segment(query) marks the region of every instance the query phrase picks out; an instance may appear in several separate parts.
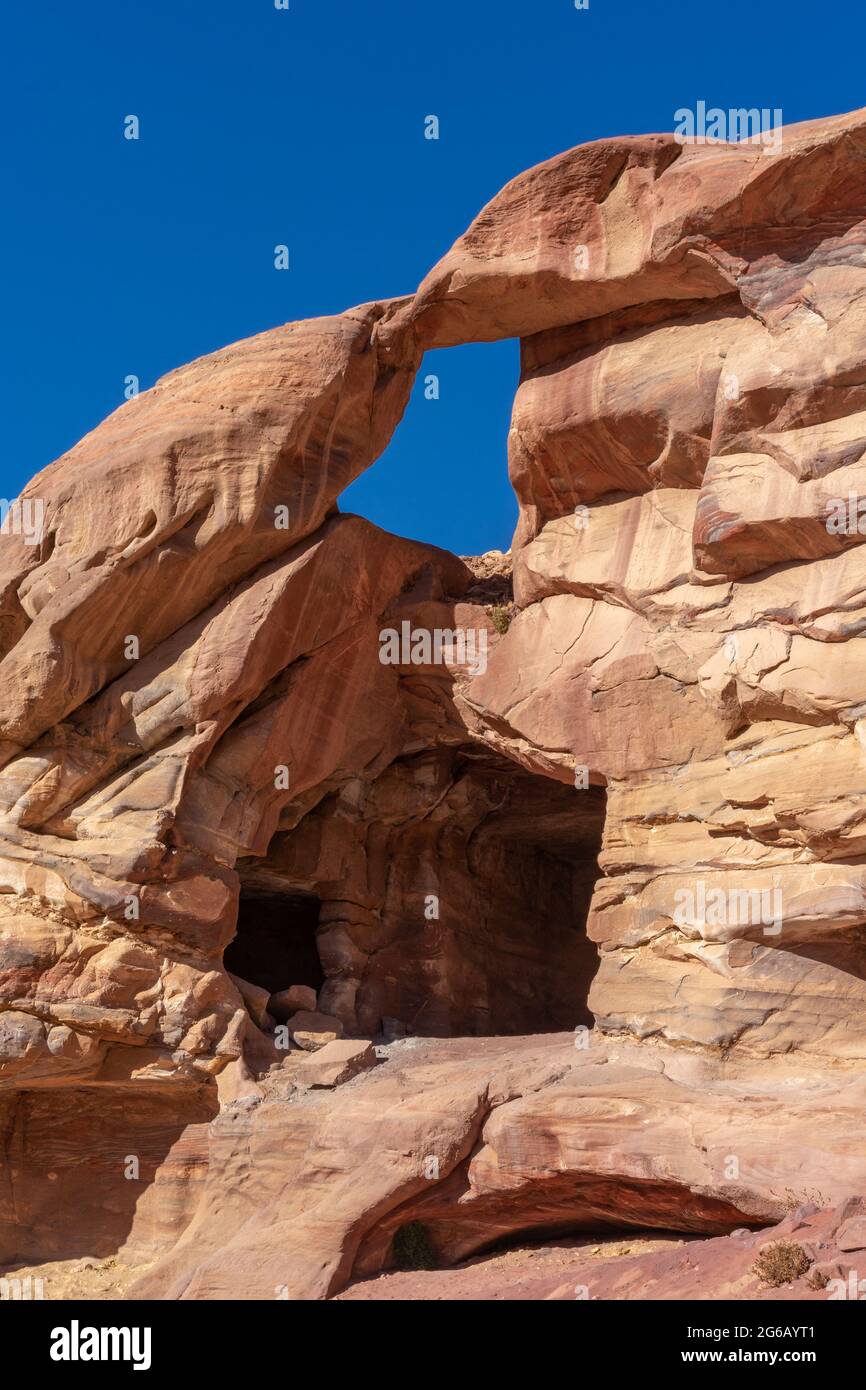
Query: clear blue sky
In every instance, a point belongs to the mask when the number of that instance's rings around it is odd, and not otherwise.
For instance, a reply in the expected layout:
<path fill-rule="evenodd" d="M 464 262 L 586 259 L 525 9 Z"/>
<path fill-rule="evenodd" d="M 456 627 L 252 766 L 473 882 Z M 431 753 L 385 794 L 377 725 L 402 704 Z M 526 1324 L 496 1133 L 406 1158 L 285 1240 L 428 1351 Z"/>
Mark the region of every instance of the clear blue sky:
<path fill-rule="evenodd" d="M 703 98 L 711 105 L 782 108 L 786 123 L 866 105 L 862 1 L 698 4 L 676 0 L 591 0 L 588 12 L 565 0 L 294 0 L 280 12 L 271 0 L 35 0 L 7 9 L 3 20 L 2 255 L 5 312 L 4 433 L 0 496 L 11 497 L 33 473 L 63 452 L 121 401 L 125 375 L 138 374 L 143 388 L 186 360 L 279 323 L 411 291 L 481 207 L 513 174 L 563 149 L 603 135 L 673 129 L 673 111 Z M 516 511 L 506 475 L 506 433 L 517 372 L 517 345 L 503 342 L 431 354 L 425 369 L 441 376 L 441 400 L 426 401 L 420 384 L 388 454 L 346 494 L 342 504 L 397 532 L 467 553 L 508 544 Z M 423 118 L 434 112 L 442 122 L 439 142 L 423 139 Z M 274 244 L 290 246 L 291 270 L 273 269 Z M 139 115 L 141 140 L 123 139 L 123 118 Z"/>

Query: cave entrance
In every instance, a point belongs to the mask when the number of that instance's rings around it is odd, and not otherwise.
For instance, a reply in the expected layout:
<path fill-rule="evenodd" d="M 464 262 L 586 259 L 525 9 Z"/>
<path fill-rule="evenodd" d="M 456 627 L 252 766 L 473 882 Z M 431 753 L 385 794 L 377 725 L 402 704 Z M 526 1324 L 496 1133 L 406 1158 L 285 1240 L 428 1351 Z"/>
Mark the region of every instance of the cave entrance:
<path fill-rule="evenodd" d="M 395 764 L 392 774 L 418 780 L 420 802 L 425 787 L 434 806 L 388 839 L 388 888 L 382 913 L 394 934 L 369 961 L 356 996 L 359 1017 L 370 1025 L 378 1013 L 399 1020 L 411 1034 L 431 1036 L 492 1036 L 564 1031 L 593 1024 L 587 996 L 598 965 L 598 950 L 585 931 L 598 868 L 606 809 L 604 786 L 578 787 L 529 770 L 486 749 L 467 748 L 433 754 L 434 773 L 426 756 Z M 426 912 L 415 906 L 423 892 Z"/>
<path fill-rule="evenodd" d="M 355 783 L 331 791 L 294 827 L 274 835 L 265 858 L 243 865 L 237 934 L 225 953 L 225 966 L 233 974 L 274 994 L 298 984 L 313 987 L 320 1012 L 336 1016 L 349 1036 L 496 1036 L 559 1032 L 593 1024 L 587 998 L 600 958 L 585 928 L 597 879 L 607 794 L 600 784 L 583 788 L 524 767 L 480 744 L 432 748 L 396 759 L 368 784 Z"/>
<path fill-rule="evenodd" d="M 316 938 L 321 904 L 319 898 L 311 894 L 288 894 L 241 887 L 236 936 L 224 951 L 225 968 L 235 975 L 274 994 L 294 985 L 308 985 L 318 992 L 324 979 Z"/>
<path fill-rule="evenodd" d="M 342 921 L 330 914 L 320 934 L 321 958 L 336 965 L 335 978 L 325 983 L 324 998 L 338 998 L 338 980 L 352 1002 L 352 1025 L 365 1036 L 383 1029 L 426 1037 L 486 1037 L 562 1031 L 593 1024 L 587 996 L 598 965 L 598 952 L 587 934 L 587 917 L 599 870 L 607 791 L 598 784 L 584 789 L 526 768 L 478 744 L 455 749 L 438 748 L 395 761 L 378 779 L 360 814 L 371 819 L 356 835 L 366 848 L 363 882 L 378 889 L 374 913 L 362 924 L 355 908 Z M 359 891 L 341 890 L 350 903 L 359 902 Z M 381 823 L 382 809 L 393 823 Z"/>

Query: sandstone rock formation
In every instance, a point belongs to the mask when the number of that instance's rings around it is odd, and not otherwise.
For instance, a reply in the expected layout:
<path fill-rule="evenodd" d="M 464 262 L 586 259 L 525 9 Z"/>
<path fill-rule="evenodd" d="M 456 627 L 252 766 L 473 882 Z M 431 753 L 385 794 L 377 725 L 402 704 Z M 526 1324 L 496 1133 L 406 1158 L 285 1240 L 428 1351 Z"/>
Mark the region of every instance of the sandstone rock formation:
<path fill-rule="evenodd" d="M 697 1243 L 655 1238 L 646 1239 L 586 1237 L 535 1245 L 436 1271 L 389 1273 L 357 1282 L 336 1297 L 341 1301 L 430 1299 L 554 1301 L 595 1300 L 667 1300 L 844 1301 L 863 1298 L 862 1202 L 855 1198 L 823 1213 L 806 1203 L 769 1231 L 753 1232 L 746 1229 Z M 779 1244 L 801 1251 L 809 1267 L 794 1279 L 768 1282 L 755 1269 L 763 1252 Z"/>
<path fill-rule="evenodd" d="M 832 1207 L 866 1192 L 866 764 L 863 680 L 866 584 L 858 501 L 865 493 L 866 113 L 786 128 L 781 146 L 682 145 L 668 135 L 606 140 L 572 150 L 513 180 L 410 296 L 267 332 L 179 369 L 124 406 L 27 487 L 46 512 L 41 543 L 0 535 L 0 1263 L 117 1250 L 158 1262 L 137 1288 L 146 1297 L 326 1297 L 393 1264 L 395 1233 L 419 1220 L 446 1264 L 527 1234 L 643 1227 L 713 1235 L 780 1221 L 792 1206 Z M 509 437 L 509 467 L 521 514 L 510 554 L 464 559 L 392 536 L 338 508 L 339 493 L 386 448 L 427 348 L 519 336 L 522 366 Z"/>

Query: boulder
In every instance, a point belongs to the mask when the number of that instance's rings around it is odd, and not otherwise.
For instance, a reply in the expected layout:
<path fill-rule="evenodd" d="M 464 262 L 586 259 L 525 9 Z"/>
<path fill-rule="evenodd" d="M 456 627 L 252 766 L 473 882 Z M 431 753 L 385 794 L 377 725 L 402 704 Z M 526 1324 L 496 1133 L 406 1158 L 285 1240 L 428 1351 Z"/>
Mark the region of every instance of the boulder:
<path fill-rule="evenodd" d="M 332 1087 L 342 1084 L 363 1071 L 376 1065 L 376 1053 L 370 1042 L 338 1039 L 327 1043 L 306 1059 L 299 1077 L 300 1084 L 315 1087 Z"/>
<path fill-rule="evenodd" d="M 245 980 L 240 977 L 229 972 L 230 977 L 236 986 L 251 1016 L 257 1025 L 264 1030 L 272 1026 L 273 1020 L 268 1009 L 270 996 L 268 991 Z"/>
<path fill-rule="evenodd" d="M 314 988 L 304 985 L 294 985 L 271 995 L 268 1007 L 271 1014 L 279 1021 L 285 1021 L 298 1011 L 311 1012 L 316 1011 L 317 995 Z"/>
<path fill-rule="evenodd" d="M 343 1033 L 343 1026 L 339 1019 L 333 1016 L 315 1011 L 302 1011 L 295 1012 L 287 1021 L 290 1038 L 305 1051 L 314 1052 L 341 1038 Z"/>

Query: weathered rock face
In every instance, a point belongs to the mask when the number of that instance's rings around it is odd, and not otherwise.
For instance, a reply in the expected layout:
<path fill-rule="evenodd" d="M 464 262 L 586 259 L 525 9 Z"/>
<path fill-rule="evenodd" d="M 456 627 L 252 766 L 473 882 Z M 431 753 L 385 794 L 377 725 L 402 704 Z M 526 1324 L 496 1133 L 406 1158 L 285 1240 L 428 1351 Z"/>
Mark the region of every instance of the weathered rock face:
<path fill-rule="evenodd" d="M 262 1299 L 286 1289 L 290 1298 L 328 1297 L 348 1281 L 388 1266 L 394 1233 L 411 1222 L 423 1221 L 437 1258 L 447 1265 L 524 1231 L 655 1229 L 711 1234 L 775 1222 L 804 1201 L 834 1206 L 855 1190 L 863 1175 L 862 1109 L 866 1095 L 866 1078 L 820 1077 L 783 1061 L 770 1079 L 756 1063 L 738 1063 L 722 1073 L 716 1060 L 648 1043 L 576 1048 L 572 1037 L 550 1036 L 515 1039 L 404 1040 L 391 1045 L 375 1070 L 333 1090 L 273 1091 L 255 1108 L 230 1107 L 199 1133 L 198 1169 L 207 1168 L 206 1187 L 194 1217 L 174 1249 L 133 1291 L 145 1297 Z M 168 1162 L 142 1204 L 133 1240 L 145 1241 L 176 1180 L 176 1164 Z M 279 1082 L 283 1088 L 302 1082 L 306 1061 L 297 1061 Z"/>
<path fill-rule="evenodd" d="M 519 1233 L 601 1223 L 718 1232 L 780 1219 L 790 1199 L 832 1204 L 866 1189 L 866 1146 L 858 1122 L 866 1076 L 866 765 L 863 685 L 866 571 L 857 500 L 866 494 L 866 115 L 788 128 L 780 147 L 682 146 L 666 135 L 594 142 L 520 175 L 492 202 L 412 297 L 270 331 L 178 370 L 116 413 L 26 489 L 46 510 L 42 542 L 0 535 L 0 1157 L 0 1260 L 120 1243 L 151 1256 L 181 1238 L 146 1290 L 168 1296 L 324 1296 L 388 1263 L 399 1225 L 423 1219 L 447 1261 Z M 426 348 L 518 335 L 523 362 L 508 448 L 521 515 L 511 554 L 467 562 L 338 513 L 337 496 L 388 444 Z M 75 1196 L 87 1173 L 113 1174 L 110 1222 L 80 1203 L 68 1224 L 42 1218 L 60 1186 Z M 442 1042 L 386 1044 L 377 1067 L 356 1040 L 412 1034 Z M 297 1010 L 318 1020 L 300 1047 L 289 1046 Z M 53 1113 L 81 1117 L 49 1144 Z M 139 1102 L 149 1107 L 148 1143 L 135 1138 Z M 578 1043 L 528 1037 L 579 1027 Z M 130 1179 L 123 1165 L 142 1148 L 151 1156 Z"/>
<path fill-rule="evenodd" d="M 583 929 L 595 880 L 604 809 L 602 789 L 591 788 L 581 797 L 565 786 L 525 774 L 517 765 L 476 750 L 441 749 L 397 760 L 371 784 L 355 781 L 330 794 L 295 829 L 275 835 L 265 862 L 240 872 L 247 891 L 253 890 L 238 941 L 248 941 L 248 975 L 260 964 L 268 971 L 275 954 L 270 939 L 257 946 L 266 900 L 276 908 L 283 938 L 295 893 L 308 893 L 319 906 L 312 919 L 324 978 L 318 1002 L 350 1028 L 377 1035 L 384 1017 L 400 1021 L 413 1032 L 429 1035 L 528 1033 L 589 1023 L 586 998 L 599 959 Z"/>
<path fill-rule="evenodd" d="M 860 1274 L 865 1246 L 862 1199 L 853 1198 L 828 1211 L 816 1211 L 810 1203 L 802 1205 L 771 1230 L 757 1232 L 742 1228 L 730 1235 L 690 1242 L 661 1237 L 619 1239 L 593 1235 L 512 1249 L 456 1267 L 420 1272 L 389 1273 L 357 1282 L 338 1296 L 340 1301 L 421 1299 L 554 1301 L 595 1300 L 704 1300 L 809 1301 L 861 1299 L 864 1285 Z M 767 1252 L 780 1249 L 799 1252 L 802 1272 L 787 1278 L 770 1267 L 762 1278 Z"/>

